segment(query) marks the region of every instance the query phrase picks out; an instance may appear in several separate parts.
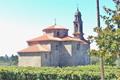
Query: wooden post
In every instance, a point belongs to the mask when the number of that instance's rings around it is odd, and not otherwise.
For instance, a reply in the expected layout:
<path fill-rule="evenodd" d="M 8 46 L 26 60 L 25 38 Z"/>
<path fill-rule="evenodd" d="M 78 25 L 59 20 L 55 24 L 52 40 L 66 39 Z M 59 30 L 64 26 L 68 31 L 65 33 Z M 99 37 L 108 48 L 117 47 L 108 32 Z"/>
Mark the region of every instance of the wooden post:
<path fill-rule="evenodd" d="M 96 0 L 97 6 L 97 27 L 100 27 L 100 15 L 99 4 L 99 0 Z"/>
<path fill-rule="evenodd" d="M 101 55 L 100 60 L 100 66 L 101 76 L 101 80 L 104 80 L 104 59 Z M 101 28 L 100 27 L 100 13 L 99 4 L 99 0 L 96 0 L 97 8 L 97 27 Z"/>

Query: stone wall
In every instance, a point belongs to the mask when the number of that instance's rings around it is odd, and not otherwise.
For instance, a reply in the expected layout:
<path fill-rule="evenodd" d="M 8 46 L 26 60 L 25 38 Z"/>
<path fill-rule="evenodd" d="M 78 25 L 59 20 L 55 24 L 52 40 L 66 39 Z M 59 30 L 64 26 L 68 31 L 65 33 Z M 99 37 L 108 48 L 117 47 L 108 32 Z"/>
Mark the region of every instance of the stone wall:
<path fill-rule="evenodd" d="M 64 29 L 63 30 L 57 29 L 59 30 L 55 29 L 57 30 L 47 30 L 43 33 L 46 34 L 56 37 L 63 37 L 68 36 L 68 30 Z"/>
<path fill-rule="evenodd" d="M 88 44 L 81 44 L 81 50 L 83 54 L 81 55 L 83 55 L 82 59 L 83 57 L 83 62 L 84 64 L 82 65 L 86 65 L 90 64 L 90 58 L 89 53 L 90 45 Z"/>
<path fill-rule="evenodd" d="M 40 67 L 42 65 L 41 60 L 41 58 L 42 54 L 36 53 L 27 53 L 29 54 L 25 53 L 20 53 L 19 56 L 19 61 L 18 66 L 25 66 L 25 67 L 29 66 L 33 66 Z"/>
<path fill-rule="evenodd" d="M 25 53 L 20 53 L 19 55 L 19 59 L 18 66 L 22 66 L 27 67 L 27 66 L 38 67 L 45 66 L 49 66 L 49 62 L 50 64 L 49 59 L 49 53 L 44 52 L 46 53 L 42 52 L 40 53 L 27 53 L 29 54 Z M 46 60 L 46 56 L 47 54 L 47 58 Z"/>
<path fill-rule="evenodd" d="M 50 54 L 52 53 L 43 53 L 41 57 L 41 64 L 42 62 L 41 66 L 51 66 L 51 59 Z"/>
<path fill-rule="evenodd" d="M 61 48 L 60 57 L 60 63 L 59 61 L 60 66 L 70 66 L 72 63 L 72 59 L 71 61 L 72 57 L 72 44 L 69 42 L 62 42 L 61 46 L 62 44 Z"/>
<path fill-rule="evenodd" d="M 85 65 L 89 64 L 90 61 L 89 58 L 88 52 L 89 48 L 89 44 L 80 44 L 79 42 L 75 42 L 69 41 L 67 42 L 63 42 L 62 47 L 61 53 L 60 56 L 60 65 L 63 66 L 72 66 L 81 65 Z"/>
<path fill-rule="evenodd" d="M 49 45 L 50 49 L 50 52 L 46 52 L 34 53 L 20 53 L 19 56 L 20 54 L 19 59 L 19 66 L 32 66 L 36 67 L 47 66 L 70 66 L 85 65 L 89 64 L 90 61 L 88 53 L 88 49 L 90 48 L 89 44 L 82 44 L 79 42 L 70 41 L 60 42 L 56 41 L 52 42 L 54 41 L 50 41 L 48 42 L 43 42 L 41 43 L 40 41 L 40 45 Z"/>
<path fill-rule="evenodd" d="M 55 30 L 54 32 L 54 36 L 57 37 L 62 37 L 60 38 L 67 36 L 68 36 L 68 30 Z"/>
<path fill-rule="evenodd" d="M 73 45 L 73 59 L 74 65 L 85 65 L 89 64 L 90 61 L 89 58 L 88 52 L 89 48 L 89 44 L 85 44 L 75 43 Z"/>
<path fill-rule="evenodd" d="M 51 46 L 51 50 L 52 50 L 50 55 L 51 59 L 50 58 L 51 62 L 51 66 L 59 66 L 60 57 L 61 47 L 61 42 L 54 41 L 56 42 L 52 42 Z"/>

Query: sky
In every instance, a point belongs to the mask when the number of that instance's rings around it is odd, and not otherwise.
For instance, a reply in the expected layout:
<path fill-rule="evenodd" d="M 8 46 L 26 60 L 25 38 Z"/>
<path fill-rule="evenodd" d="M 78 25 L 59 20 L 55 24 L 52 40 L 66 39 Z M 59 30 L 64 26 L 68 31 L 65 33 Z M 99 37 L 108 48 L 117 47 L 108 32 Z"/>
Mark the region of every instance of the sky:
<path fill-rule="evenodd" d="M 72 35 L 73 31 L 73 25 L 74 15 L 76 11 L 77 6 L 78 7 L 82 15 L 83 22 L 83 26 L 85 37 L 86 37 L 89 35 L 94 35 L 93 30 L 94 27 L 96 27 L 96 0 L 0 0 L 0 56 L 7 54 L 8 55 L 17 54 L 17 50 L 18 51 L 28 46 L 26 42 L 26 41 L 36 37 L 42 35 L 42 29 L 46 28 L 46 27 L 54 24 L 54 19 L 56 19 L 56 23 L 57 25 L 61 25 L 69 29 L 69 34 Z M 100 13 L 103 14 L 104 14 L 103 6 L 112 7 L 114 6 L 114 2 L 113 4 L 112 0 L 100 0 Z M 92 45 L 93 49 L 95 46 L 96 45 Z"/>

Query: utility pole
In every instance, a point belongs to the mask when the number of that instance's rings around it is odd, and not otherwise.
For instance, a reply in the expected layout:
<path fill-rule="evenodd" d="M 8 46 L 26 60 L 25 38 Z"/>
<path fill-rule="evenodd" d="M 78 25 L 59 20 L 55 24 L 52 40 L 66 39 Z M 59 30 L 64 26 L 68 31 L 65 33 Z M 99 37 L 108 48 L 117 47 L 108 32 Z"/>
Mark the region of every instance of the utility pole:
<path fill-rule="evenodd" d="M 97 27 L 100 27 L 100 13 L 99 4 L 99 0 L 96 0 L 97 8 Z"/>
<path fill-rule="evenodd" d="M 100 57 L 100 66 L 101 76 L 101 80 L 104 80 L 104 59 L 102 55 Z M 99 0 L 96 0 L 97 8 L 97 27 L 100 28 L 100 13 L 99 4 Z"/>

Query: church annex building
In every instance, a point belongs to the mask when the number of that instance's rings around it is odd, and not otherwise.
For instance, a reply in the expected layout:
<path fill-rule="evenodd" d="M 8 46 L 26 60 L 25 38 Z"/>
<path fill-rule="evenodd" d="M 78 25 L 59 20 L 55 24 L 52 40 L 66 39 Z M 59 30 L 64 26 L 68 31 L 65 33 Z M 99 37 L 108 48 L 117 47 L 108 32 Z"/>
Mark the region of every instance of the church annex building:
<path fill-rule="evenodd" d="M 90 47 L 90 45 L 89 41 L 85 40 L 83 36 L 83 23 L 81 18 L 81 14 L 79 10 L 78 8 L 75 14 L 75 20 L 73 22 L 74 26 L 73 37 L 69 36 L 68 33 L 68 29 L 65 28 L 61 26 L 56 25 L 48 26 L 47 28 L 43 29 L 43 35 L 37 37 L 27 41 L 28 45 L 28 47 L 22 50 L 18 51 L 19 57 L 19 61 L 18 65 L 21 66 L 31 66 L 35 67 L 48 66 L 73 66 L 82 65 L 86 65 L 90 63 L 90 58 L 88 54 L 88 51 Z"/>

